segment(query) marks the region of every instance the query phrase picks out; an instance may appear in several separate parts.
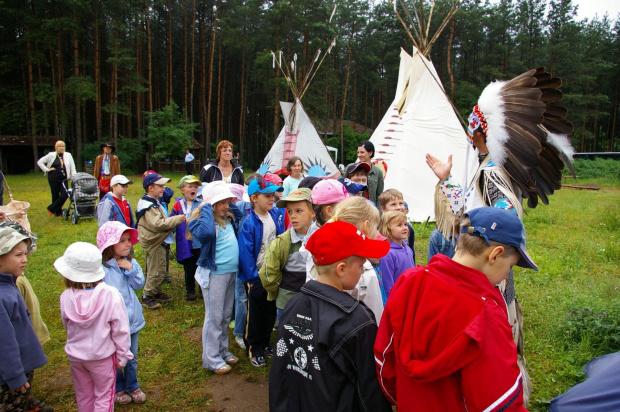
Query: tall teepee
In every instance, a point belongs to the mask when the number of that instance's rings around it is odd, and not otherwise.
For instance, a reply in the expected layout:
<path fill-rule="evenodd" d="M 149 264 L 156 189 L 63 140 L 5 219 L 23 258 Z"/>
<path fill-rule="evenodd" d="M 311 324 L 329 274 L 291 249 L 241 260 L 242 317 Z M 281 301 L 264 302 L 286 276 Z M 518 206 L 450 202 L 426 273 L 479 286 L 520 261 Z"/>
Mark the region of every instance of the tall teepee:
<path fill-rule="evenodd" d="M 388 171 L 385 176 L 385 188 L 394 188 L 401 191 L 409 207 L 409 219 L 416 221 L 434 220 L 434 192 L 437 179 L 426 163 L 425 155 L 430 152 L 438 158 L 447 159 L 449 155 L 453 155 L 452 175 L 460 181 L 464 179 L 466 172 L 470 175 L 476 167 L 473 151 L 469 151 L 465 132 L 442 86 L 435 68 L 427 56 L 440 31 L 429 40 L 428 29 L 432 12 L 425 21 L 423 13 L 414 7 L 418 25 L 413 25 L 415 35 L 409 34 L 414 43 L 412 55 L 401 49 L 399 75 L 395 98 L 369 140 L 375 145 L 375 161 L 385 161 Z M 440 26 L 441 31 L 457 11 L 458 1 Z"/>
<path fill-rule="evenodd" d="M 297 80 L 297 57 L 296 54 L 288 67 L 286 63 L 282 66 L 282 52 L 272 53 L 274 68 L 276 64 L 284 76 L 294 97 L 294 103 L 280 102 L 285 124 L 273 145 L 263 161 L 258 171 L 263 174 L 267 172 L 279 174 L 287 173 L 286 168 L 289 159 L 293 156 L 299 156 L 302 160 L 306 173 L 311 176 L 319 176 L 338 177 L 339 171 L 325 145 L 320 138 L 317 131 L 304 110 L 301 101 L 311 82 L 320 66 L 335 44 L 335 38 L 331 43 L 325 55 L 321 58 L 321 49 L 317 50 L 310 67 L 303 78 Z"/>

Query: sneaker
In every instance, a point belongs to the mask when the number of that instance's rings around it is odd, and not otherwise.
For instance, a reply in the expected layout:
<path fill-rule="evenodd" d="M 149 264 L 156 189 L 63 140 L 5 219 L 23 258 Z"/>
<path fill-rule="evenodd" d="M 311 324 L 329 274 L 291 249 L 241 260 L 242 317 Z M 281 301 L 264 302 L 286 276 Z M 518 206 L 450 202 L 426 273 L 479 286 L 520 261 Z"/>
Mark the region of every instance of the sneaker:
<path fill-rule="evenodd" d="M 231 356 L 225 359 L 224 359 L 226 363 L 230 365 L 234 365 L 238 363 L 239 362 L 239 358 L 233 355 L 231 355 Z"/>
<path fill-rule="evenodd" d="M 128 404 L 132 402 L 132 399 L 130 395 L 123 391 L 118 391 L 120 392 L 116 392 L 114 399 L 114 403 L 125 405 L 123 404 Z"/>
<path fill-rule="evenodd" d="M 258 355 L 256 356 L 251 358 L 250 361 L 253 366 L 258 367 L 262 367 L 266 366 L 266 362 L 263 356 L 262 355 Z"/>
<path fill-rule="evenodd" d="M 232 369 L 230 365 L 227 364 L 223 366 L 214 371 L 216 374 L 221 375 L 228 374 Z"/>
<path fill-rule="evenodd" d="M 269 359 L 272 359 L 273 357 L 273 350 L 272 348 L 268 346 L 269 347 L 265 347 L 264 352 L 264 356 Z"/>
<path fill-rule="evenodd" d="M 167 295 L 161 292 L 157 294 L 152 298 L 155 300 L 162 303 L 167 303 L 173 300 L 173 297 Z"/>
<path fill-rule="evenodd" d="M 193 293 L 187 293 L 185 299 L 188 301 L 195 301 L 196 299 L 196 295 Z"/>
<path fill-rule="evenodd" d="M 242 349 L 246 349 L 246 347 L 243 338 L 240 336 L 235 336 L 235 341 L 240 348 Z"/>
<path fill-rule="evenodd" d="M 159 309 L 161 305 L 154 299 L 151 297 L 147 296 L 143 296 L 142 301 L 142 305 L 148 308 L 149 309 Z"/>
<path fill-rule="evenodd" d="M 144 403 L 146 400 L 146 393 L 142 392 L 140 388 L 139 388 L 134 391 L 129 393 L 129 395 L 134 403 L 139 404 Z"/>
<path fill-rule="evenodd" d="M 53 408 L 49 406 L 46 405 L 45 402 L 36 399 L 31 397 L 28 401 L 27 408 L 27 412 L 33 411 L 34 412 L 53 412 Z"/>
<path fill-rule="evenodd" d="M 54 214 L 52 212 L 48 210 L 47 212 L 49 217 L 50 217 Z"/>

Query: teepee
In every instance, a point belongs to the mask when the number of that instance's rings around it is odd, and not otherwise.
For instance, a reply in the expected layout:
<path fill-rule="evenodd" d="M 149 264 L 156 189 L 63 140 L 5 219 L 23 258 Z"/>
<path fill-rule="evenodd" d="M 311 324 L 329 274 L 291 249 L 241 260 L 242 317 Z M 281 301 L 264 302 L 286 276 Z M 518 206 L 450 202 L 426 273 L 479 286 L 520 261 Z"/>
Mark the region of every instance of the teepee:
<path fill-rule="evenodd" d="M 476 162 L 473 150 L 468 150 L 466 134 L 442 86 L 437 73 L 431 61 L 420 51 L 419 46 L 428 54 L 438 32 L 430 42 L 423 36 L 417 40 L 411 36 L 414 43 L 412 56 L 401 48 L 399 75 L 395 97 L 382 120 L 376 128 L 370 140 L 375 146 L 374 160 L 380 163 L 385 162 L 388 171 L 385 175 L 385 189 L 394 188 L 402 192 L 403 196 L 409 207 L 409 219 L 415 221 L 434 220 L 434 194 L 437 178 L 426 164 L 425 155 L 430 152 L 436 157 L 446 160 L 449 155 L 453 155 L 452 175 L 460 181 L 476 170 Z M 441 27 L 445 25 L 453 15 L 452 10 Z M 424 25 L 420 25 L 415 35 L 423 31 Z"/>
<path fill-rule="evenodd" d="M 304 170 L 307 175 L 321 177 L 338 177 L 340 173 L 331 156 L 326 146 L 322 141 L 302 105 L 301 100 L 322 63 L 335 44 L 334 38 L 320 61 L 321 49 L 317 49 L 309 69 L 303 78 L 297 79 L 297 55 L 295 54 L 290 66 L 286 64 L 282 65 L 282 50 L 277 55 L 272 51 L 274 69 L 276 64 L 287 82 L 294 97 L 294 103 L 286 102 L 280 102 L 285 124 L 258 170 L 261 175 L 268 172 L 278 174 L 287 174 L 286 166 L 290 158 L 294 156 L 300 157 L 304 165 Z M 336 9 L 335 6 L 329 21 L 334 15 Z"/>

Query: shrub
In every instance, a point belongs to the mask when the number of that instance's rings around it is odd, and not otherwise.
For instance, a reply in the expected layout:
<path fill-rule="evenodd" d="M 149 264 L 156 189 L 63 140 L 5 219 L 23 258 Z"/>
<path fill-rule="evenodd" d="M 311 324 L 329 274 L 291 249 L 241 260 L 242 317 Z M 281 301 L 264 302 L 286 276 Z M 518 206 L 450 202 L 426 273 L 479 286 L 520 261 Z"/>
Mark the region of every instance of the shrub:
<path fill-rule="evenodd" d="M 575 160 L 574 167 L 577 175 L 584 178 L 601 178 L 620 179 L 620 161 L 612 159 L 604 159 L 598 158 L 593 160 L 581 159 Z M 564 175 L 570 175 L 569 171 L 566 168 L 563 172 Z"/>

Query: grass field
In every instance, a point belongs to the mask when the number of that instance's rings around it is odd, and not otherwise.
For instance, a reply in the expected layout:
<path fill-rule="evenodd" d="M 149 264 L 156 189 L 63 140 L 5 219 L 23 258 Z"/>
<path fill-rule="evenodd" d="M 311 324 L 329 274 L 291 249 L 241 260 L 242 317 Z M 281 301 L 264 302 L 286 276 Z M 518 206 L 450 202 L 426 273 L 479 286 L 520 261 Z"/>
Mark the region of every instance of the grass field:
<path fill-rule="evenodd" d="M 546 410 L 546 403 L 582 379 L 582 366 L 591 358 L 620 348 L 620 194 L 620 181 L 611 179 L 577 181 L 601 186 L 599 191 L 562 189 L 551 198 L 551 205 L 528 210 L 524 220 L 528 235 L 528 250 L 540 268 L 539 272 L 517 268 L 515 274 L 517 296 L 521 301 L 525 318 L 525 351 L 534 390 L 530 406 L 531 410 Z M 181 411 L 222 409 L 212 400 L 215 389 L 209 384 L 214 374 L 201 368 L 200 331 L 204 315 L 203 301 L 185 302 L 181 266 L 172 260 L 170 267 L 174 283 L 164 286 L 164 291 L 176 299 L 162 311 L 145 311 L 147 326 L 140 332 L 139 377 L 142 388 L 150 397 L 144 406 L 118 406 L 117 410 Z M 39 297 L 43 318 L 50 330 L 52 339 L 44 348 L 50 362 L 35 373 L 34 395 L 60 411 L 76 410 L 67 358 L 64 352 L 65 334 L 59 316 L 58 299 L 64 288 L 61 278 L 52 265 L 70 243 L 77 241 L 95 242 L 97 223 L 91 219 L 82 220 L 77 224 L 47 216 L 46 208 L 51 194 L 45 177 L 38 175 L 7 176 L 15 199 L 31 202 L 29 218 L 33 231 L 39 236 L 38 251 L 31 256 L 25 272 Z M 232 381 L 234 375 L 246 382 L 263 382 L 269 370 L 253 368 L 235 344 L 230 347 L 242 360 L 229 376 L 217 379 Z M 426 252 L 432 225 L 416 224 L 416 254 L 418 263 L 426 263 Z M 128 197 L 134 207 L 142 193 L 140 176 L 128 176 L 137 183 L 130 187 Z M 141 249 L 136 246 L 137 259 L 143 266 L 144 258 Z M 173 175 L 173 183 L 177 183 L 181 175 Z M 235 396 L 244 397 L 241 390 Z"/>

